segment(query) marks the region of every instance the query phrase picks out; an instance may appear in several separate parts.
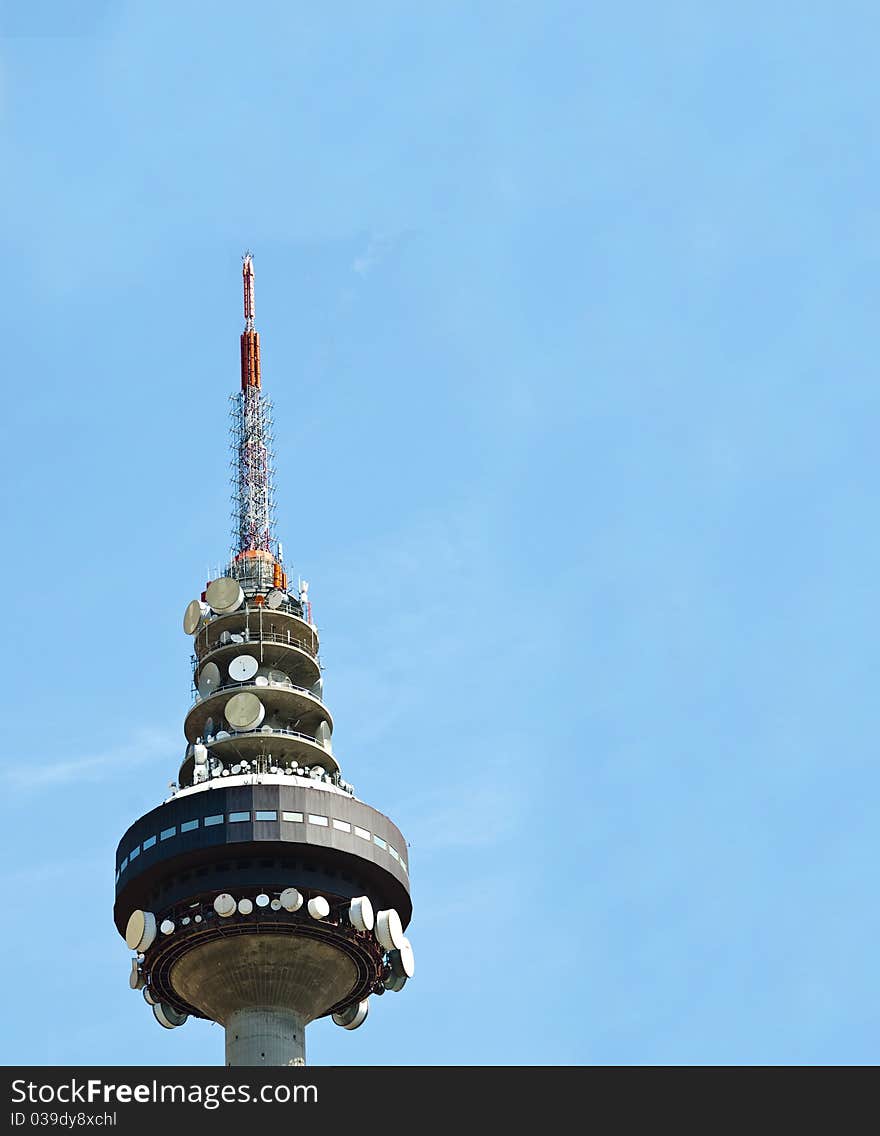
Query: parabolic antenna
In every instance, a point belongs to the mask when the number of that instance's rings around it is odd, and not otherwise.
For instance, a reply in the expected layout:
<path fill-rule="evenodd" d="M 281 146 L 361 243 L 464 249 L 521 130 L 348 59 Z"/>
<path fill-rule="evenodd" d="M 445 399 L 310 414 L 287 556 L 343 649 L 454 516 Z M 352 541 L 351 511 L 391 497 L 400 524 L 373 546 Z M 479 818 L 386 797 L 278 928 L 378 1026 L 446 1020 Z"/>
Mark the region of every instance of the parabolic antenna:
<path fill-rule="evenodd" d="M 213 906 L 218 915 L 225 918 L 230 916 L 236 911 L 236 903 L 233 897 L 227 893 L 222 893 L 214 899 Z"/>
<path fill-rule="evenodd" d="M 238 644 L 242 644 L 245 640 L 244 634 L 235 633 L 230 634 L 230 643 Z"/>
<path fill-rule="evenodd" d="M 153 1005 L 153 1012 L 156 1019 L 165 1029 L 173 1029 L 183 1025 L 188 1019 L 188 1015 L 177 1011 L 167 1003 L 159 1003 Z"/>
<path fill-rule="evenodd" d="M 349 915 L 352 925 L 361 931 L 371 931 L 375 924 L 375 919 L 372 904 L 368 897 L 363 896 L 352 899 L 349 910 Z"/>
<path fill-rule="evenodd" d="M 399 976 L 392 972 L 384 980 L 384 985 L 385 989 L 394 992 L 400 992 L 404 987 L 407 981 L 406 976 Z"/>
<path fill-rule="evenodd" d="M 283 603 L 287 597 L 285 592 L 276 588 L 272 588 L 267 594 L 265 603 L 267 607 L 273 610 L 277 610 Z"/>
<path fill-rule="evenodd" d="M 192 600 L 186 607 L 183 620 L 183 627 L 186 634 L 193 635 L 197 633 L 201 628 L 210 614 L 210 607 L 205 603 L 199 600 Z"/>
<path fill-rule="evenodd" d="M 268 673 L 268 678 L 270 682 L 277 684 L 289 684 L 290 680 L 287 674 L 275 669 L 271 669 Z"/>
<path fill-rule="evenodd" d="M 143 988 L 143 996 L 146 1003 L 151 1006 L 155 1006 L 157 1003 L 150 990 L 149 986 L 145 985 Z"/>
<path fill-rule="evenodd" d="M 400 950 L 406 940 L 403 931 L 399 915 L 394 908 L 377 912 L 376 919 L 376 936 L 379 942 L 387 951 Z"/>
<path fill-rule="evenodd" d="M 349 1030 L 355 1029 L 362 1025 L 368 1015 L 369 1005 L 368 998 L 362 1001 L 353 1005 L 338 1013 L 332 1014 L 332 1019 L 335 1024 Z"/>
<path fill-rule="evenodd" d="M 226 614 L 234 611 L 242 605 L 244 596 L 240 585 L 237 580 L 230 577 L 221 577 L 211 582 L 208 586 L 206 593 L 206 601 L 217 614 Z"/>
<path fill-rule="evenodd" d="M 404 937 L 403 944 L 399 949 L 391 951 L 389 955 L 389 960 L 393 974 L 397 977 L 410 978 L 414 977 L 414 956 L 412 947 L 408 939 Z"/>
<path fill-rule="evenodd" d="M 255 902 L 258 907 L 263 908 L 267 907 L 270 903 L 270 899 L 268 895 L 264 893 L 260 893 L 256 898 Z"/>
<path fill-rule="evenodd" d="M 145 984 L 144 977 L 140 969 L 137 959 L 131 959 L 131 970 L 129 980 L 130 989 L 142 989 Z"/>
<path fill-rule="evenodd" d="M 193 747 L 193 757 L 196 765 L 204 765 L 207 763 L 208 755 L 207 747 L 200 743 L 196 743 Z"/>
<path fill-rule="evenodd" d="M 220 686 L 221 676 L 219 669 L 216 664 L 212 662 L 208 662 L 200 671 L 197 684 L 197 688 L 200 694 L 203 698 L 208 696 Z"/>
<path fill-rule="evenodd" d="M 269 685 L 269 681 L 267 677 L 263 675 L 258 674 L 254 680 L 254 684 L 258 686 L 265 687 Z"/>
<path fill-rule="evenodd" d="M 309 900 L 308 905 L 308 911 L 310 916 L 315 919 L 325 919 L 331 910 L 328 902 L 323 896 L 317 896 Z"/>
<path fill-rule="evenodd" d="M 295 888 L 291 887 L 283 890 L 279 897 L 281 906 L 288 912 L 297 912 L 303 903 L 303 895 Z"/>
<path fill-rule="evenodd" d="M 238 910 L 240 914 L 247 915 L 251 914 L 253 911 L 253 901 L 248 898 L 243 898 L 238 901 Z"/>
<path fill-rule="evenodd" d="M 270 907 L 272 911 L 277 911 L 281 909 L 281 904 L 280 900 L 276 898 L 271 900 Z"/>
<path fill-rule="evenodd" d="M 256 675 L 259 668 L 258 660 L 249 655 L 238 655 L 230 663 L 228 669 L 230 678 L 237 682 L 244 682 L 250 680 Z"/>
<path fill-rule="evenodd" d="M 256 695 L 248 692 L 242 692 L 232 696 L 226 704 L 224 712 L 228 723 L 235 731 L 244 731 L 256 729 L 262 722 L 265 715 L 265 707 Z"/>
<path fill-rule="evenodd" d="M 139 910 L 135 910 L 131 915 L 128 921 L 125 934 L 125 941 L 129 948 L 140 953 L 145 952 L 155 939 L 157 927 L 155 915 L 151 912 Z"/>

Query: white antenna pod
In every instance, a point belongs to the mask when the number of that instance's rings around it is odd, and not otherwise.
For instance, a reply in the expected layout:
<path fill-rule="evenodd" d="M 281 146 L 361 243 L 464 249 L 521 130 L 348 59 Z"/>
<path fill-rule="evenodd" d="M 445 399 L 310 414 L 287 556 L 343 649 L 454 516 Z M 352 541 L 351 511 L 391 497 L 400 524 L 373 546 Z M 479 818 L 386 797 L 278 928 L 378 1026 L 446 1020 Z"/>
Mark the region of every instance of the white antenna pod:
<path fill-rule="evenodd" d="M 193 635 L 197 633 L 204 625 L 210 615 L 210 607 L 205 603 L 199 600 L 192 600 L 186 607 L 183 619 L 183 628 L 186 634 Z"/>
<path fill-rule="evenodd" d="M 378 912 L 376 916 L 376 926 L 375 931 L 377 940 L 387 951 L 400 950 L 406 940 L 403 931 L 399 915 L 395 909 L 386 909 Z"/>
<path fill-rule="evenodd" d="M 221 674 L 216 664 L 212 662 L 208 662 L 202 668 L 199 674 L 197 685 L 198 692 L 204 698 L 208 697 L 211 693 L 219 687 L 221 682 Z"/>
<path fill-rule="evenodd" d="M 291 887 L 283 890 L 279 897 L 281 906 L 288 912 L 295 912 L 299 910 L 304 902 L 303 897 L 296 888 Z"/>
<path fill-rule="evenodd" d="M 263 721 L 265 714 L 265 708 L 262 702 L 255 695 L 248 692 L 242 692 L 232 696 L 226 704 L 224 711 L 228 723 L 234 731 L 242 732 L 256 729 Z"/>
<path fill-rule="evenodd" d="M 230 663 L 228 669 L 230 678 L 237 682 L 245 682 L 251 679 L 256 675 L 259 668 L 258 660 L 249 655 L 238 655 Z"/>
<path fill-rule="evenodd" d="M 209 584 L 206 593 L 206 601 L 217 614 L 228 614 L 238 609 L 244 601 L 244 595 L 239 582 L 231 577 L 220 577 Z"/>
<path fill-rule="evenodd" d="M 357 1029 L 366 1020 L 369 1009 L 369 1002 L 367 998 L 353 1005 L 338 1013 L 332 1014 L 332 1019 L 335 1024 L 345 1029 L 352 1030 Z"/>
<path fill-rule="evenodd" d="M 155 915 L 151 912 L 136 909 L 130 916 L 126 927 L 125 940 L 130 949 L 142 953 L 149 948 L 156 936 L 157 928 Z"/>
<path fill-rule="evenodd" d="M 323 896 L 318 896 L 309 900 L 308 905 L 308 911 L 311 917 L 318 920 L 326 918 L 330 911 L 330 907 L 328 901 Z"/>
<path fill-rule="evenodd" d="M 368 897 L 363 896 L 352 899 L 349 909 L 349 920 L 355 928 L 361 931 L 367 932 L 372 930 L 375 924 L 375 918 L 372 904 Z"/>

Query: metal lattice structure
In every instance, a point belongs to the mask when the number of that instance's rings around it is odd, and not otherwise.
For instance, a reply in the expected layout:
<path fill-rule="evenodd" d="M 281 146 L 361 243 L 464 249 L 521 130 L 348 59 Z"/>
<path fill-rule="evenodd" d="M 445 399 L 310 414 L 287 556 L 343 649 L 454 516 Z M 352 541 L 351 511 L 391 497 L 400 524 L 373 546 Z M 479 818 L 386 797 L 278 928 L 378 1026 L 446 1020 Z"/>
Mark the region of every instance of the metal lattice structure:
<path fill-rule="evenodd" d="M 255 550 L 274 552 L 274 462 L 272 416 L 272 404 L 259 387 L 249 386 L 230 396 L 230 422 L 232 505 L 232 526 L 233 556 L 241 552 Z"/>

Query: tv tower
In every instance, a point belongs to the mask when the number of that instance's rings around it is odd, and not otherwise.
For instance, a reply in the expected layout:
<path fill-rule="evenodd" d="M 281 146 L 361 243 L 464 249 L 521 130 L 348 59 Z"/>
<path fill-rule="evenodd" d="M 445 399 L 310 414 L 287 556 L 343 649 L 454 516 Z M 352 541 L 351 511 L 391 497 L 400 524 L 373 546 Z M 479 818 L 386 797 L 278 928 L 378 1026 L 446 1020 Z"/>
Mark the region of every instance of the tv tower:
<path fill-rule="evenodd" d="M 359 799 L 342 774 L 331 740 L 333 720 L 324 700 L 318 637 L 305 581 L 292 589 L 274 533 L 272 408 L 261 387 L 260 338 L 254 326 L 254 261 L 248 252 L 243 264 L 245 326 L 241 336 L 241 389 L 231 397 L 234 544 L 227 568 L 185 610 L 183 627 L 193 640 L 193 702 L 183 722 L 187 745 L 170 797 L 131 825 L 117 846 L 115 924 L 132 952 L 130 986 L 140 990 L 160 1025 L 171 1030 L 198 1016 L 225 1026 L 227 1066 L 277 1066 L 305 1064 L 305 1025 L 328 1013 L 341 1028 L 356 1029 L 366 1020 L 371 996 L 401 990 L 414 971 L 413 950 L 404 933 L 412 915 L 406 840 L 389 818 Z"/>

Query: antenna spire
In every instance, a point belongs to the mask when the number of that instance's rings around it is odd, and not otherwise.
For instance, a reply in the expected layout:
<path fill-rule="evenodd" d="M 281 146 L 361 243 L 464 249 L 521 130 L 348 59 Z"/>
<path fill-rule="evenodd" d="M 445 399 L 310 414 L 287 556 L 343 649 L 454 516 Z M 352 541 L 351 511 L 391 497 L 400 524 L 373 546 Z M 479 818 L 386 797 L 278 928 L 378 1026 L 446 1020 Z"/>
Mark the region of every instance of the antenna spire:
<path fill-rule="evenodd" d="M 244 254 L 242 270 L 245 328 L 241 336 L 241 382 L 243 392 L 250 387 L 259 389 L 261 385 L 260 346 L 259 333 L 255 331 L 254 318 L 254 274 L 252 253 L 248 251 Z"/>
<path fill-rule="evenodd" d="M 273 524 L 274 498 L 271 404 L 261 390 L 260 337 L 254 326 L 254 274 L 252 254 L 248 251 L 244 254 L 242 272 L 245 327 L 241 335 L 241 391 L 232 396 L 231 423 L 233 458 L 233 525 L 234 554 L 261 552 L 271 553 L 274 545 Z"/>

